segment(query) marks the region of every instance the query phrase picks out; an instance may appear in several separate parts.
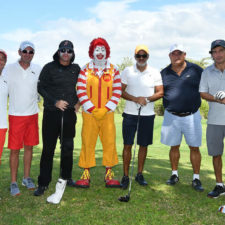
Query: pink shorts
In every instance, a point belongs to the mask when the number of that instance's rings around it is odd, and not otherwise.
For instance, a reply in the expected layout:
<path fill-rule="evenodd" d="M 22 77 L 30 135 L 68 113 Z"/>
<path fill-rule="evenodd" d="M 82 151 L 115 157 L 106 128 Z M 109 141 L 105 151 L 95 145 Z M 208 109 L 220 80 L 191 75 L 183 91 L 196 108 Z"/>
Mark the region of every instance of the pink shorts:
<path fill-rule="evenodd" d="M 2 130 L 0 127 L 0 160 L 1 162 L 1 158 L 4 145 L 5 141 L 6 131 L 7 133 L 7 128 L 3 128 Z"/>
<path fill-rule="evenodd" d="M 39 143 L 39 139 L 38 118 L 38 114 L 34 114 L 36 115 L 26 116 L 15 116 L 9 115 L 9 119 L 8 148 L 12 150 L 17 150 L 22 149 L 24 145 L 31 146 L 38 145 Z"/>

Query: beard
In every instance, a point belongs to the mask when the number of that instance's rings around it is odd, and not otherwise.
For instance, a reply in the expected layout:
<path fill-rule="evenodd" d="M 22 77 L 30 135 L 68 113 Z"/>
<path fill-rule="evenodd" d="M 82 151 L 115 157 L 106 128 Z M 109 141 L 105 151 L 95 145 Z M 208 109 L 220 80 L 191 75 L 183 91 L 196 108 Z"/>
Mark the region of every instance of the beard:
<path fill-rule="evenodd" d="M 147 64 L 147 62 L 143 63 L 141 63 L 137 62 L 137 65 L 141 67 L 145 67 Z"/>

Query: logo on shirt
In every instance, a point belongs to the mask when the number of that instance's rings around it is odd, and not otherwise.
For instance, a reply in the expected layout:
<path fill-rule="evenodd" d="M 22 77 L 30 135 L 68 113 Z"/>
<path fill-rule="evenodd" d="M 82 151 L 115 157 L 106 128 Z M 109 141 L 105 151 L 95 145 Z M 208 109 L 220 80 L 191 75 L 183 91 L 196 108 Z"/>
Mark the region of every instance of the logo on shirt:
<path fill-rule="evenodd" d="M 32 70 L 31 73 L 35 74 L 34 70 L 33 72 Z"/>
<path fill-rule="evenodd" d="M 189 75 L 186 75 L 187 78 L 191 77 L 191 75 L 187 74 Z"/>
<path fill-rule="evenodd" d="M 111 75 L 107 73 L 104 73 L 103 78 L 103 79 L 105 82 L 109 82 L 111 79 Z"/>

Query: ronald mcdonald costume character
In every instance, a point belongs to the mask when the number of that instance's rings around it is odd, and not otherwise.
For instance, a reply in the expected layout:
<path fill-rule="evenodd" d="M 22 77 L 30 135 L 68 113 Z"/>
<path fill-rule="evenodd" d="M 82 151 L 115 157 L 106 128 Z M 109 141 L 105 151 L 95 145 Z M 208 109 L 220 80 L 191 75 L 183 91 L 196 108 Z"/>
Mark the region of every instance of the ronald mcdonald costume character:
<path fill-rule="evenodd" d="M 121 81 L 119 72 L 108 60 L 110 53 L 110 48 L 107 42 L 102 38 L 96 38 L 90 44 L 89 51 L 89 55 L 93 60 L 82 68 L 78 78 L 77 89 L 78 98 L 83 109 L 82 115 L 83 119 L 82 134 L 82 147 L 79 160 L 79 166 L 85 169 L 80 179 L 75 183 L 75 187 L 79 187 L 88 188 L 90 185 L 90 168 L 96 166 L 95 155 L 95 148 L 97 139 L 99 134 L 103 149 L 103 159 L 102 163 L 106 168 L 105 181 L 106 187 L 120 187 L 120 181 L 113 179 L 114 173 L 113 175 L 112 167 L 119 163 L 118 162 L 115 139 L 116 141 L 116 133 L 114 121 L 114 110 L 115 110 L 121 95 Z"/>

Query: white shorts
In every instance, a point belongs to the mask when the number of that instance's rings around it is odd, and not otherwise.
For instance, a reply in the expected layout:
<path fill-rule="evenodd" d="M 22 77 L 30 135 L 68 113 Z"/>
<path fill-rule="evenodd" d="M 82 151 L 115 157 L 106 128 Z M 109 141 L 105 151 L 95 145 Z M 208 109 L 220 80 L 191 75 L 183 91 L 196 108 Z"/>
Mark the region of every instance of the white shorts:
<path fill-rule="evenodd" d="M 161 143 L 162 143 L 169 146 L 175 146 L 180 145 L 182 140 L 182 136 L 184 135 L 187 144 L 192 147 L 197 147 L 201 146 L 202 140 L 202 135 L 201 116 L 199 110 L 195 113 L 185 117 L 180 117 L 172 114 L 165 110 L 163 124 L 162 123 L 161 134 Z"/>

